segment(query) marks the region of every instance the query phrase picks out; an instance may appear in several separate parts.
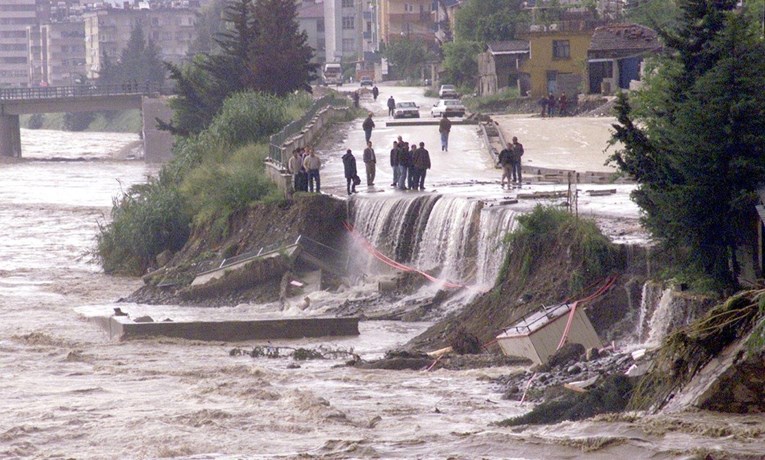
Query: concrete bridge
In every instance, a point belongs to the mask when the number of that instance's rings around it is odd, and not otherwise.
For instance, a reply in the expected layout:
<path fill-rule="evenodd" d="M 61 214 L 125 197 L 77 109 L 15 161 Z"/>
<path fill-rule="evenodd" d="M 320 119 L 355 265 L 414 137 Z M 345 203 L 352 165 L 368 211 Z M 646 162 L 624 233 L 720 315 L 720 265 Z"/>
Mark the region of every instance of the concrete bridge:
<path fill-rule="evenodd" d="M 0 89 L 0 156 L 13 157 L 21 157 L 21 137 L 19 116 L 25 114 L 68 112 L 82 112 L 137 109 L 142 110 L 144 149 L 144 156 L 147 161 L 163 161 L 171 157 L 172 137 L 169 133 L 156 130 L 155 118 L 170 120 L 171 112 L 156 87 L 126 84 L 105 86 L 68 86 Z"/>

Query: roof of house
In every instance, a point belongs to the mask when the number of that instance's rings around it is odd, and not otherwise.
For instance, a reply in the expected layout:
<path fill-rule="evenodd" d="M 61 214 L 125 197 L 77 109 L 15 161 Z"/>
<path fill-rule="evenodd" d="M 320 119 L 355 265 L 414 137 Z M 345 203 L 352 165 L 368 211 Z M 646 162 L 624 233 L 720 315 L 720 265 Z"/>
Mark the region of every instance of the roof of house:
<path fill-rule="evenodd" d="M 636 24 L 612 24 L 596 28 L 592 36 L 589 51 L 640 50 L 649 50 L 661 48 L 657 33 L 653 30 L 647 27 Z"/>
<path fill-rule="evenodd" d="M 487 48 L 488 48 L 488 52 L 494 55 L 509 54 L 517 54 L 528 53 L 530 48 L 529 46 L 529 42 L 524 40 L 511 40 L 507 41 L 497 41 L 488 43 Z"/>

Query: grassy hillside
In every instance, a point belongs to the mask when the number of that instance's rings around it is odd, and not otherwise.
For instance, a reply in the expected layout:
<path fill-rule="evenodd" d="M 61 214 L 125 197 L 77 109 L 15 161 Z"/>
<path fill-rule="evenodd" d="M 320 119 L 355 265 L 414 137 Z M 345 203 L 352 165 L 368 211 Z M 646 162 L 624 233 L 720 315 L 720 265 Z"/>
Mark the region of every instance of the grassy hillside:
<path fill-rule="evenodd" d="M 104 112 L 97 113 L 94 121 L 90 123 L 86 131 L 97 132 L 123 132 L 138 133 L 142 130 L 141 121 L 141 111 L 136 109 L 122 111 Z M 50 113 L 37 116 L 33 115 L 23 115 L 20 121 L 22 127 L 32 129 L 66 130 L 64 120 L 65 113 Z"/>

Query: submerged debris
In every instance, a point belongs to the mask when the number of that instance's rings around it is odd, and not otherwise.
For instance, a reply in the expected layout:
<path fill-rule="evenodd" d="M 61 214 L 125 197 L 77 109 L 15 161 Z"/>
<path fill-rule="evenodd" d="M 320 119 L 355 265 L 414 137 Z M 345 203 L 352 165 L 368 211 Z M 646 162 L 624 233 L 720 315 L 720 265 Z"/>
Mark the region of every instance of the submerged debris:
<path fill-rule="evenodd" d="M 323 347 L 319 347 L 315 349 L 309 349 L 300 347 L 296 348 L 292 347 L 280 346 L 263 345 L 254 347 L 250 350 L 239 348 L 234 348 L 229 351 L 229 356 L 249 356 L 253 358 L 286 358 L 291 357 L 294 361 L 299 361 L 323 359 L 335 359 L 344 358 L 349 356 L 356 360 L 360 358 L 355 354 L 353 349 L 332 349 Z"/>

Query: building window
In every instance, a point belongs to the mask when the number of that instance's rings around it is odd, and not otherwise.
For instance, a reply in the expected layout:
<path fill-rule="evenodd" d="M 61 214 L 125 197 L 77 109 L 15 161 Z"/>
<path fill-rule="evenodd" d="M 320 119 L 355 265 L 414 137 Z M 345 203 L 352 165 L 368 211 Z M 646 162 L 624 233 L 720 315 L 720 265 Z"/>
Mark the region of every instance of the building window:
<path fill-rule="evenodd" d="M 346 16 L 342 18 L 342 29 L 345 30 L 353 30 L 354 28 L 354 19 L 356 19 L 352 16 Z"/>
<path fill-rule="evenodd" d="M 343 52 L 355 52 L 356 48 L 354 39 L 343 39 L 342 42 L 342 46 Z"/>
<path fill-rule="evenodd" d="M 322 18 L 318 19 L 317 18 L 316 27 L 317 32 L 324 32 L 325 30 L 325 26 L 324 19 Z"/>
<path fill-rule="evenodd" d="M 354 7 L 354 0 L 342 0 L 342 7 L 345 8 L 350 8 Z"/>
<path fill-rule="evenodd" d="M 569 40 L 553 40 L 553 59 L 570 59 L 570 44 Z"/>

